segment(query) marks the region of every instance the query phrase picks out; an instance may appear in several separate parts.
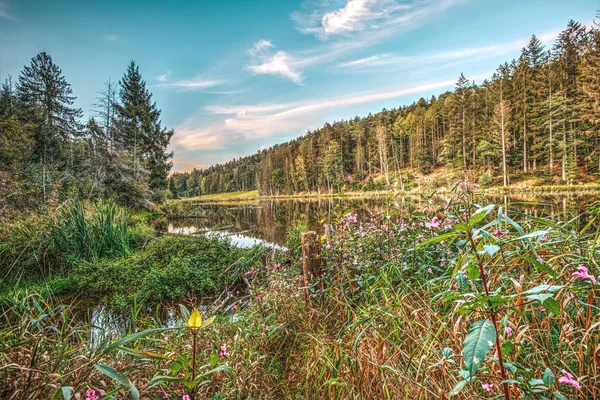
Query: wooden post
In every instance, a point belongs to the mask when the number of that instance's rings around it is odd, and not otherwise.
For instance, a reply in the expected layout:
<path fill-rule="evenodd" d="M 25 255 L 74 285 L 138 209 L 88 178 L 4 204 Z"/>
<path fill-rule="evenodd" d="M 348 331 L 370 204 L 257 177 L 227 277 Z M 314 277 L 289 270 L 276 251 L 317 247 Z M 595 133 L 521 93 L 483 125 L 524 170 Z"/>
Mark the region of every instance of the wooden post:
<path fill-rule="evenodd" d="M 308 307 L 310 302 L 309 295 L 310 295 L 309 286 L 317 276 L 318 279 L 320 271 L 320 265 L 319 250 L 320 248 L 316 232 L 312 231 L 301 233 L 302 251 L 302 275 L 306 305 Z"/>

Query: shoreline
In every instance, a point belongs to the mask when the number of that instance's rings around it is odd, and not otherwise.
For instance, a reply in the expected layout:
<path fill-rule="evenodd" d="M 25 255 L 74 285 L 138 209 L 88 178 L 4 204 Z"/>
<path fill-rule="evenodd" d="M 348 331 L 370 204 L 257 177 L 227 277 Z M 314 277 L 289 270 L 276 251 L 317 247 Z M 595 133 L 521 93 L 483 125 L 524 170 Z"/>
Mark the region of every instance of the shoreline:
<path fill-rule="evenodd" d="M 220 203 L 229 203 L 258 202 L 266 200 L 279 200 L 344 198 L 348 199 L 373 198 L 378 198 L 401 195 L 406 196 L 412 196 L 442 194 L 450 192 L 452 190 L 444 187 L 434 191 L 430 190 L 388 191 L 386 190 L 370 191 L 353 191 L 333 193 L 319 193 L 315 192 L 301 193 L 290 195 L 259 195 L 257 191 L 229 192 L 169 200 L 169 202 L 180 202 L 185 203 L 192 202 L 207 203 L 211 202 Z M 492 187 L 475 191 L 474 195 L 516 195 L 520 194 L 547 195 L 576 194 L 589 194 L 600 193 L 600 184 L 587 184 L 583 185 L 549 185 L 529 187 L 523 186 Z"/>

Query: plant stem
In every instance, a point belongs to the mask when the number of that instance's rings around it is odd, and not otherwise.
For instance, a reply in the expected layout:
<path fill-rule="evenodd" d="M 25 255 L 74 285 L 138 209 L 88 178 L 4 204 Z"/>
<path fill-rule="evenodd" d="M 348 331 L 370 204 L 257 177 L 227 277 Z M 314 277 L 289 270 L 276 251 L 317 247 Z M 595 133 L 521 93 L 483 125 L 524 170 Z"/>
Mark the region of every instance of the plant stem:
<path fill-rule="evenodd" d="M 197 331 L 195 330 L 193 330 L 193 347 L 192 351 L 193 355 L 192 366 L 192 381 L 196 380 L 195 379 L 196 365 L 196 339 Z"/>
<path fill-rule="evenodd" d="M 493 324 L 496 334 L 495 342 L 499 364 L 501 372 L 501 377 L 504 382 L 507 378 L 506 373 L 501 352 L 501 347 L 499 337 L 495 311 L 494 311 L 490 300 L 489 299 L 489 292 L 488 285 L 482 261 L 480 256 L 477 252 L 476 246 L 473 239 L 471 232 L 468 232 L 469 241 L 473 252 L 474 252 L 477 259 L 479 269 L 486 296 L 488 297 L 488 304 L 492 309 L 491 316 L 491 320 Z M 507 382 L 502 383 L 504 395 L 505 400 L 510 400 L 510 397 Z"/>

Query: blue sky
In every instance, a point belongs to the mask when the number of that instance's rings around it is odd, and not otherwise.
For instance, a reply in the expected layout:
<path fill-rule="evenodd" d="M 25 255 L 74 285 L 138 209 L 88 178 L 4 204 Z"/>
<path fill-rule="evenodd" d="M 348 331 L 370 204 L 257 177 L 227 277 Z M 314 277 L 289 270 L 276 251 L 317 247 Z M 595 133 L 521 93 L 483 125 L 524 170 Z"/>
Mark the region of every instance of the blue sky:
<path fill-rule="evenodd" d="M 600 6 L 599 0 L 296 0 L 100 1 L 0 0 L 0 79 L 4 80 L 9 74 L 16 78 L 23 67 L 40 51 L 47 51 L 61 68 L 78 99 L 76 104 L 90 117 L 95 97 L 106 79 L 120 80 L 130 59 L 136 61 L 162 113 L 163 125 L 176 130 L 170 147 L 175 151 L 174 171 L 186 171 L 254 153 L 261 148 L 299 136 L 328 122 L 360 116 L 410 103 L 422 96 L 436 95 L 452 87 L 460 73 L 477 82 L 489 77 L 499 64 L 516 57 L 531 35 L 536 34 L 549 46 L 571 18 L 589 25 Z"/>

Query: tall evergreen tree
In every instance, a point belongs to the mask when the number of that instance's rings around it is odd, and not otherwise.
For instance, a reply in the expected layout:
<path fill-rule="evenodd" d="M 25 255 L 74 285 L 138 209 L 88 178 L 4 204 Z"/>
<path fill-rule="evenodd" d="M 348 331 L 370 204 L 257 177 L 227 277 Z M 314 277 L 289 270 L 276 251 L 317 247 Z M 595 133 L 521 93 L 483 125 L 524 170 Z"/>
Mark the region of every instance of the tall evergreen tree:
<path fill-rule="evenodd" d="M 41 52 L 32 59 L 29 66 L 25 66 L 19 77 L 18 94 L 19 102 L 25 113 L 23 117 L 36 124 L 35 140 L 36 144 L 36 155 L 42 166 L 42 186 L 45 197 L 47 182 L 47 169 L 60 157 L 64 142 L 71 140 L 76 136 L 81 128 L 79 120 L 82 114 L 82 110 L 73 107 L 76 97 L 72 95 L 72 90 L 70 85 L 62 74 L 61 70 L 46 52 Z"/>
<path fill-rule="evenodd" d="M 174 131 L 161 128 L 160 111 L 152 101 L 152 95 L 147 89 L 144 81 L 135 62 L 131 61 L 124 76 L 120 82 L 120 103 L 116 108 L 118 117 L 116 123 L 118 131 L 117 140 L 121 147 L 132 152 L 134 179 L 139 179 L 143 171 L 147 171 L 149 175 L 149 184 L 151 189 L 166 189 L 168 173 L 173 165 L 169 161 L 173 154 L 166 151 Z"/>

